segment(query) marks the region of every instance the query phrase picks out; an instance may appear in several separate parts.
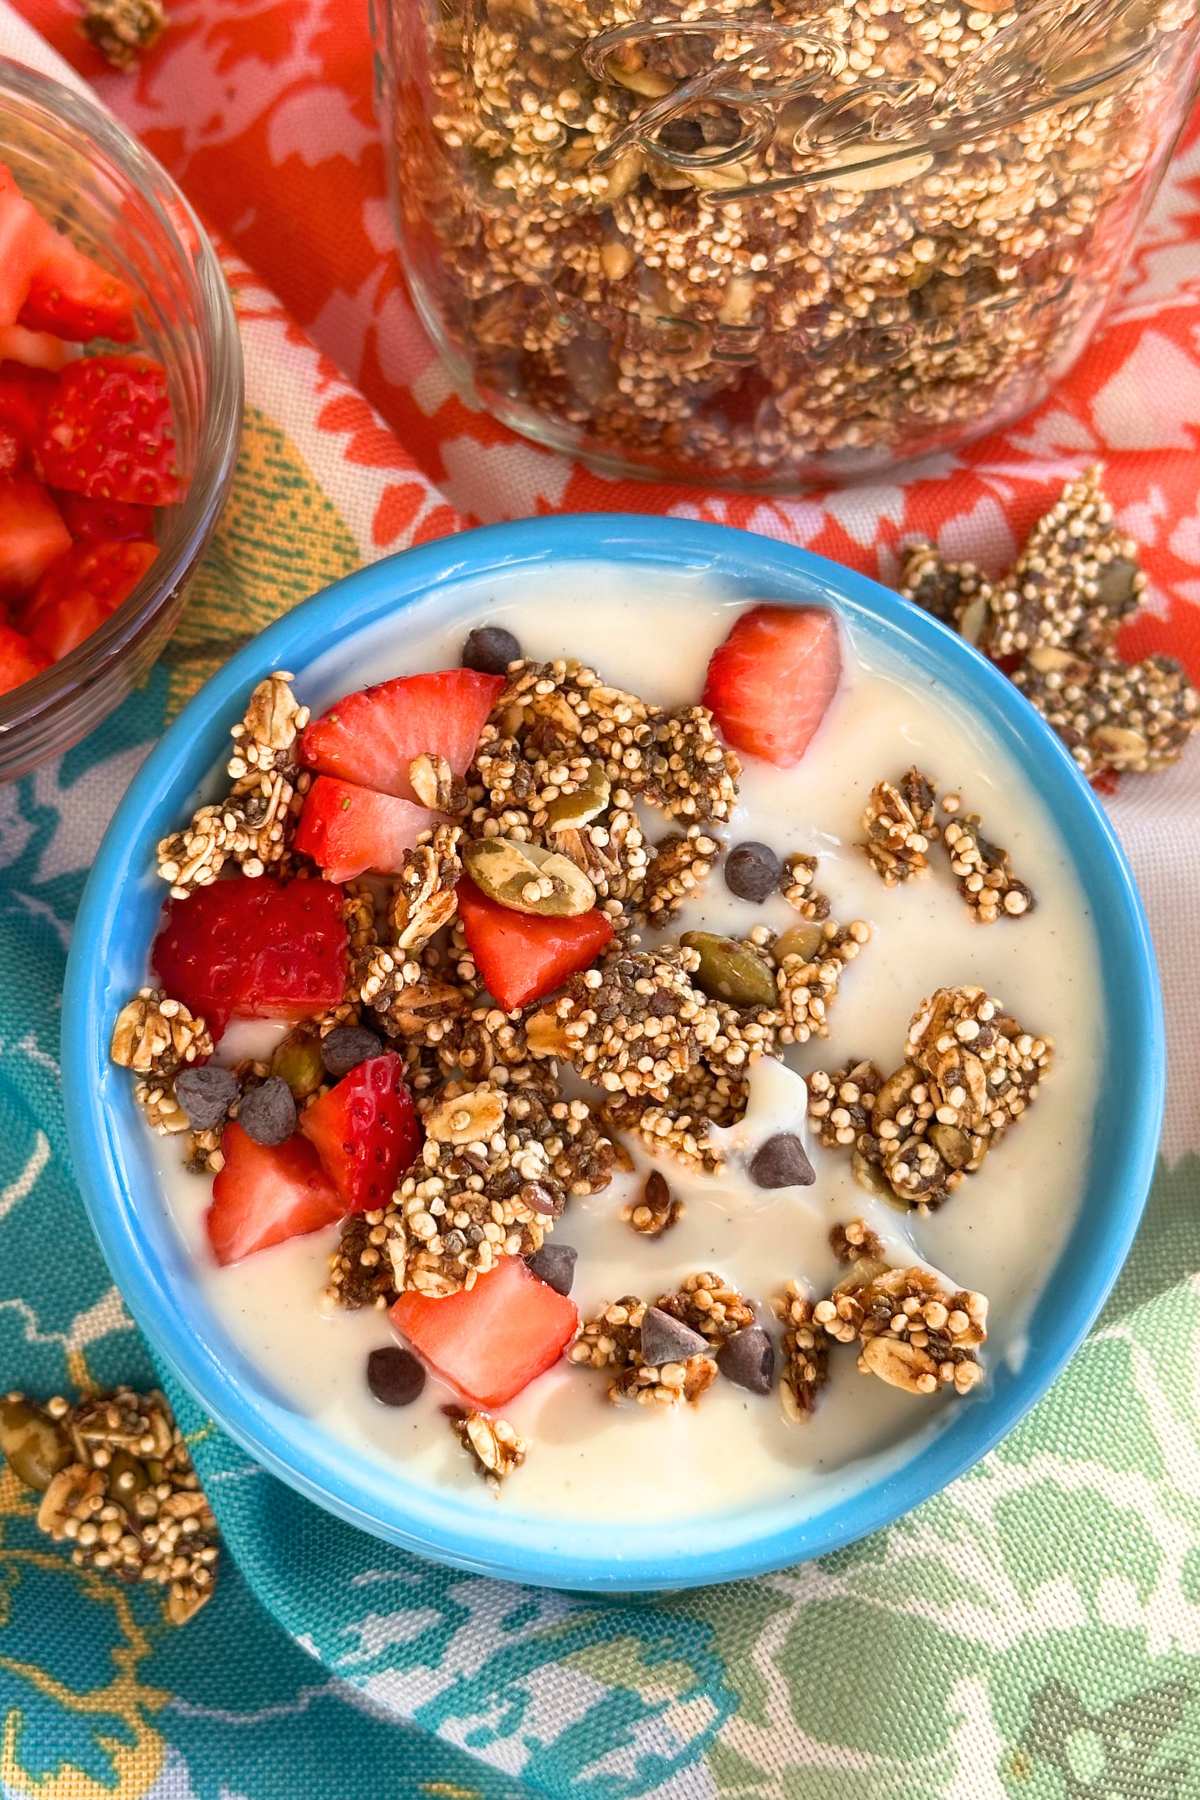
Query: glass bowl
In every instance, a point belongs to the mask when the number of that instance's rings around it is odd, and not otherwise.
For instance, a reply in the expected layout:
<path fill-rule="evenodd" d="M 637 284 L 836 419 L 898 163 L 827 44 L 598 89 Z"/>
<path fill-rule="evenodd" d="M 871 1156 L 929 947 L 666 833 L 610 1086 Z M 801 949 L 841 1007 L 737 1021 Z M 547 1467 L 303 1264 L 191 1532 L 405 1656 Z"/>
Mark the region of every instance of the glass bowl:
<path fill-rule="evenodd" d="M 129 597 L 96 632 L 42 674 L 0 697 L 0 779 L 13 779 L 66 749 L 106 717 L 154 663 L 178 618 L 185 592 L 224 503 L 234 471 L 242 411 L 242 354 L 233 308 L 215 251 L 191 207 L 163 169 L 125 131 L 85 96 L 20 64 L 0 57 L 0 158 L 45 217 L 68 234 L 84 252 L 119 275 L 137 294 L 138 344 L 130 347 L 160 360 L 166 371 L 186 492 L 181 504 L 158 511 L 159 556 Z"/>

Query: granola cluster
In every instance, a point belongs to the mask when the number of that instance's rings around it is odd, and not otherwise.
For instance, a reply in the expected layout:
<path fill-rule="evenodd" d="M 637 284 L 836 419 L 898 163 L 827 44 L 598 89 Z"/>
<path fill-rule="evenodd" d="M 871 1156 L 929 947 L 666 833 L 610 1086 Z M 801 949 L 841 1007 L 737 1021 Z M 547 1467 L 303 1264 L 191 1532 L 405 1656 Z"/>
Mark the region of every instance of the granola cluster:
<path fill-rule="evenodd" d="M 921 1266 L 891 1267 L 881 1258 L 879 1240 L 857 1220 L 833 1233 L 834 1249 L 852 1268 L 829 1296 L 815 1301 L 800 1283 L 792 1279 L 772 1304 L 784 1328 L 784 1356 L 779 1385 L 784 1410 L 797 1422 L 811 1416 L 828 1376 L 833 1345 L 858 1345 L 857 1369 L 913 1396 L 931 1395 L 943 1387 L 965 1396 L 983 1377 L 979 1351 L 986 1339 L 987 1299 L 981 1294 L 949 1288 L 932 1270 Z"/>
<path fill-rule="evenodd" d="M 901 574 L 900 591 L 964 633 L 995 660 L 1019 659 L 1011 678 L 1061 738 L 1086 775 L 1154 772 L 1176 763 L 1200 722 L 1200 696 L 1175 658 L 1156 656 L 1128 665 L 1115 650 L 1117 634 L 1143 603 L 1147 585 L 1134 542 L 1116 528 L 1113 509 L 1101 488 L 1102 469 L 1093 467 L 1067 486 L 1059 500 L 1034 527 L 1012 571 L 990 583 L 973 565 L 947 562 L 927 543 L 909 547 Z"/>
<path fill-rule="evenodd" d="M 311 777 L 297 766 L 298 739 L 309 719 L 309 710 L 295 701 L 289 673 L 280 670 L 257 685 L 242 720 L 230 730 L 235 744 L 226 768 L 231 784 L 223 800 L 200 807 L 186 827 L 160 841 L 157 852 L 158 872 L 176 898 L 185 898 L 193 889 L 215 881 L 227 863 L 235 864 L 245 876 L 255 877 L 283 863 L 288 854 L 288 839 Z"/>
<path fill-rule="evenodd" d="M 382 1221 L 394 1289 L 441 1297 L 471 1286 L 503 1256 L 534 1254 L 572 1195 L 591 1194 L 609 1185 L 615 1164 L 615 1152 L 584 1101 L 552 1098 L 532 1084 L 510 1088 L 491 1082 L 472 1087 L 450 1082 L 424 1112 L 426 1140 L 420 1157 L 403 1179 Z M 357 1244 L 347 1253 L 343 1244 L 335 1259 L 344 1272 L 334 1289 L 344 1301 L 353 1287 L 346 1275 L 368 1246 Z"/>
<path fill-rule="evenodd" d="M 219 1551 L 216 1521 L 201 1490 L 185 1444 L 161 1393 L 139 1395 L 122 1387 L 109 1395 L 88 1396 L 73 1404 L 57 1395 L 41 1406 L 16 1393 L 0 1399 L 0 1445 L 16 1478 L 40 1495 L 37 1526 L 55 1541 L 69 1543 L 74 1564 L 165 1588 L 165 1614 L 170 1624 L 185 1624 L 211 1596 Z"/>
<path fill-rule="evenodd" d="M 978 1170 L 987 1154 L 1033 1102 L 1053 1061 L 1053 1041 L 1025 1031 L 982 987 L 939 988 L 912 1016 L 905 1044 L 905 1061 L 884 1080 L 872 1063 L 853 1063 L 838 1071 L 814 1071 L 809 1078 L 809 1110 L 825 1148 L 851 1151 L 855 1175 L 866 1189 L 922 1212 L 936 1210 L 967 1175 Z"/>
<path fill-rule="evenodd" d="M 717 1352 L 736 1333 L 753 1323 L 755 1313 L 741 1295 L 715 1274 L 698 1271 L 651 1304 L 630 1295 L 617 1300 L 586 1322 L 566 1355 L 577 1366 L 612 1372 L 607 1395 L 613 1401 L 632 1399 L 644 1405 L 672 1405 L 699 1400 L 718 1376 Z M 670 1360 L 653 1361 L 654 1345 L 676 1347 L 680 1353 Z"/>
<path fill-rule="evenodd" d="M 960 893 L 981 923 L 993 923 L 1002 913 L 1011 918 L 1021 917 L 1034 909 L 1035 902 L 1032 889 L 1013 873 L 1009 853 L 991 842 L 982 834 L 980 814 L 962 814 L 960 796 L 953 794 L 943 797 L 942 806 L 948 818 L 942 832 L 952 871 L 957 880 Z"/>
<path fill-rule="evenodd" d="M 455 1409 L 449 1415 L 451 1428 L 462 1446 L 471 1458 L 477 1473 L 483 1478 L 494 1493 L 498 1493 L 501 1485 L 526 1459 L 528 1444 L 506 1420 L 475 1410 L 464 1412 Z"/>
<path fill-rule="evenodd" d="M 929 845 L 941 835 L 936 819 L 936 795 L 928 777 L 912 766 L 897 783 L 881 779 L 871 791 L 863 815 L 864 847 L 868 860 L 887 886 L 893 886 L 927 872 Z"/>

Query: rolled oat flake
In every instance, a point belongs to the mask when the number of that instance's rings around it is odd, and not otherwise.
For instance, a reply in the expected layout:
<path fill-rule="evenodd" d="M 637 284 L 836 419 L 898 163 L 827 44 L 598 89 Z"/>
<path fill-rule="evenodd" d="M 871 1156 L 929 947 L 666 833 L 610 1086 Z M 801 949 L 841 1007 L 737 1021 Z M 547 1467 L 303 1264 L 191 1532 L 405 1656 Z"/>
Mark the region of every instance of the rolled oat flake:
<path fill-rule="evenodd" d="M 377 1035 L 360 1026 L 339 1026 L 330 1031 L 321 1043 L 321 1053 L 326 1072 L 337 1081 L 362 1063 L 381 1053 L 382 1041 Z"/>
<path fill-rule="evenodd" d="M 425 1368 L 412 1352 L 397 1345 L 376 1348 L 368 1354 L 366 1369 L 367 1382 L 373 1397 L 386 1406 L 405 1406 L 416 1400 L 423 1390 L 426 1379 Z"/>
<path fill-rule="evenodd" d="M 782 862 L 768 845 L 755 841 L 747 841 L 737 845 L 729 853 L 724 864 L 724 879 L 729 890 L 737 897 L 759 905 L 777 890 L 782 872 Z"/>
<path fill-rule="evenodd" d="M 578 1251 L 566 1244 L 547 1243 L 526 1259 L 528 1268 L 540 1280 L 563 1296 L 569 1295 L 572 1287 Z"/>
<path fill-rule="evenodd" d="M 244 1096 L 239 1112 L 239 1122 L 249 1137 L 263 1146 L 275 1146 L 285 1141 L 295 1131 L 297 1116 L 295 1101 L 290 1089 L 281 1077 L 272 1076 Z"/>
<path fill-rule="evenodd" d="M 214 1065 L 184 1068 L 175 1079 L 175 1094 L 193 1129 L 199 1131 L 212 1130 L 222 1123 L 238 1093 L 238 1081 L 230 1069 Z"/>
<path fill-rule="evenodd" d="M 502 627 L 486 625 L 471 631 L 464 643 L 461 655 L 462 667 L 487 674 L 504 674 L 509 664 L 522 656 L 520 643 L 513 633 Z"/>
<path fill-rule="evenodd" d="M 776 1360 L 775 1347 L 766 1331 L 753 1324 L 733 1334 L 721 1347 L 717 1354 L 717 1364 L 722 1375 L 735 1384 L 755 1394 L 769 1394 L 773 1385 Z"/>
<path fill-rule="evenodd" d="M 708 1341 L 700 1334 L 658 1307 L 647 1308 L 641 1328 L 641 1354 L 645 1365 L 659 1367 L 669 1363 L 683 1362 L 692 1356 L 708 1352 Z"/>
<path fill-rule="evenodd" d="M 800 1137 L 793 1133 L 784 1132 L 776 1134 L 765 1141 L 755 1153 L 749 1164 L 749 1174 L 755 1185 L 765 1189 L 812 1185 L 815 1180 L 815 1172 Z"/>

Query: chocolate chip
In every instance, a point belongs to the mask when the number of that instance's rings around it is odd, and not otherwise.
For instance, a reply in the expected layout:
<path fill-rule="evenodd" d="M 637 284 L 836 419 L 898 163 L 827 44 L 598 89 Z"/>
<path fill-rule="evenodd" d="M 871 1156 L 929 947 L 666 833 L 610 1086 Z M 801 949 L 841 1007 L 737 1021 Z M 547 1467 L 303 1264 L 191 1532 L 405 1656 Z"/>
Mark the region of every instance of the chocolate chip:
<path fill-rule="evenodd" d="M 526 1259 L 530 1271 L 540 1280 L 563 1296 L 569 1295 L 572 1287 L 578 1251 L 567 1244 L 547 1243 Z"/>
<path fill-rule="evenodd" d="M 773 1384 L 776 1360 L 775 1348 L 767 1332 L 755 1324 L 738 1331 L 724 1342 L 717 1354 L 718 1369 L 725 1378 L 755 1394 L 769 1394 Z"/>
<path fill-rule="evenodd" d="M 275 1146 L 289 1138 L 295 1130 L 297 1117 L 295 1100 L 286 1082 L 278 1076 L 271 1076 L 259 1086 L 248 1091 L 242 1101 L 238 1116 L 240 1125 L 254 1141 L 264 1146 Z"/>
<path fill-rule="evenodd" d="M 175 1094 L 193 1129 L 200 1131 L 213 1129 L 223 1122 L 238 1092 L 238 1081 L 230 1069 L 214 1065 L 184 1068 L 177 1076 L 175 1082 Z"/>
<path fill-rule="evenodd" d="M 339 1026 L 330 1031 L 321 1043 L 321 1055 L 327 1073 L 337 1081 L 363 1062 L 381 1053 L 383 1044 L 378 1036 L 365 1028 L 354 1026 Z"/>
<path fill-rule="evenodd" d="M 486 674 L 505 674 L 509 664 L 522 656 L 521 646 L 513 633 L 501 627 L 483 626 L 472 630 L 465 641 L 461 656 L 462 666 Z"/>
<path fill-rule="evenodd" d="M 645 1364 L 656 1367 L 669 1363 L 686 1361 L 691 1356 L 707 1352 L 710 1347 L 703 1336 L 660 1308 L 653 1307 L 646 1310 L 641 1327 L 641 1354 Z"/>
<path fill-rule="evenodd" d="M 782 863 L 770 847 L 757 841 L 745 841 L 731 850 L 724 863 L 724 877 L 727 886 L 736 897 L 758 904 L 777 891 L 782 873 Z"/>
<path fill-rule="evenodd" d="M 775 1134 L 765 1141 L 756 1152 L 749 1165 L 749 1173 L 753 1182 L 761 1188 L 774 1189 L 792 1186 L 810 1186 L 815 1180 L 815 1172 L 799 1136 L 788 1132 Z"/>
<path fill-rule="evenodd" d="M 375 1349 L 368 1354 L 366 1369 L 367 1383 L 374 1397 L 383 1404 L 389 1406 L 405 1406 L 416 1400 L 425 1386 L 426 1372 L 418 1358 L 409 1350 L 394 1345 Z"/>

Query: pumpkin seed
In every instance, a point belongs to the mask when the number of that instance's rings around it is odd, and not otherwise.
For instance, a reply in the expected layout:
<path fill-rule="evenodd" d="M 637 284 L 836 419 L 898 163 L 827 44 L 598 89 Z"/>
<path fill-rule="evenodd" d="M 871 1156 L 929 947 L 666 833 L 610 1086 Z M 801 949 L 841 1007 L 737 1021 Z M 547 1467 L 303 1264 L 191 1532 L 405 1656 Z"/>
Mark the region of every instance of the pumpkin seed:
<path fill-rule="evenodd" d="M 856 1150 L 853 1154 L 851 1162 L 852 1174 L 859 1185 L 867 1192 L 899 1212 L 907 1214 L 910 1210 L 908 1203 L 900 1198 L 891 1187 L 878 1164 L 874 1163 L 861 1152 Z"/>
<path fill-rule="evenodd" d="M 150 1484 L 150 1476 L 144 1463 L 124 1448 L 116 1448 L 112 1453 L 108 1469 L 111 1488 L 118 1499 L 130 1498 L 146 1490 Z"/>
<path fill-rule="evenodd" d="M 823 928 L 819 922 L 805 922 L 788 927 L 772 944 L 770 954 L 777 967 L 781 966 L 786 958 L 796 956 L 806 963 L 814 960 L 824 940 Z"/>
<path fill-rule="evenodd" d="M 973 1161 L 974 1151 L 971 1141 L 965 1133 L 955 1126 L 938 1123 L 930 1128 L 929 1136 L 936 1150 L 950 1169 L 955 1170 L 966 1168 Z"/>
<path fill-rule="evenodd" d="M 297 1101 L 304 1099 L 316 1091 L 323 1081 L 325 1073 L 320 1039 L 306 1030 L 290 1034 L 276 1048 L 272 1056 L 270 1066 L 271 1073 L 284 1081 Z"/>
<path fill-rule="evenodd" d="M 595 888 L 586 875 L 564 854 L 498 837 L 468 842 L 463 849 L 463 861 L 473 881 L 491 900 L 518 912 L 544 917 L 575 917 L 592 909 L 596 899 Z"/>
<path fill-rule="evenodd" d="M 551 832 L 581 828 L 600 816 L 608 806 L 611 793 L 611 784 L 603 766 L 597 762 L 591 762 L 585 779 L 573 793 L 559 796 L 547 806 L 547 825 Z"/>
<path fill-rule="evenodd" d="M 777 989 L 774 974 L 764 959 L 738 941 L 703 932 L 693 931 L 684 934 L 680 943 L 699 952 L 700 964 L 693 978 L 697 986 L 711 998 L 725 1001 L 740 1008 L 774 1006 L 777 1002 Z"/>
<path fill-rule="evenodd" d="M 41 1410 L 18 1396 L 0 1402 L 0 1445 L 14 1474 L 25 1486 L 43 1493 L 55 1475 L 73 1459 L 67 1434 Z"/>

